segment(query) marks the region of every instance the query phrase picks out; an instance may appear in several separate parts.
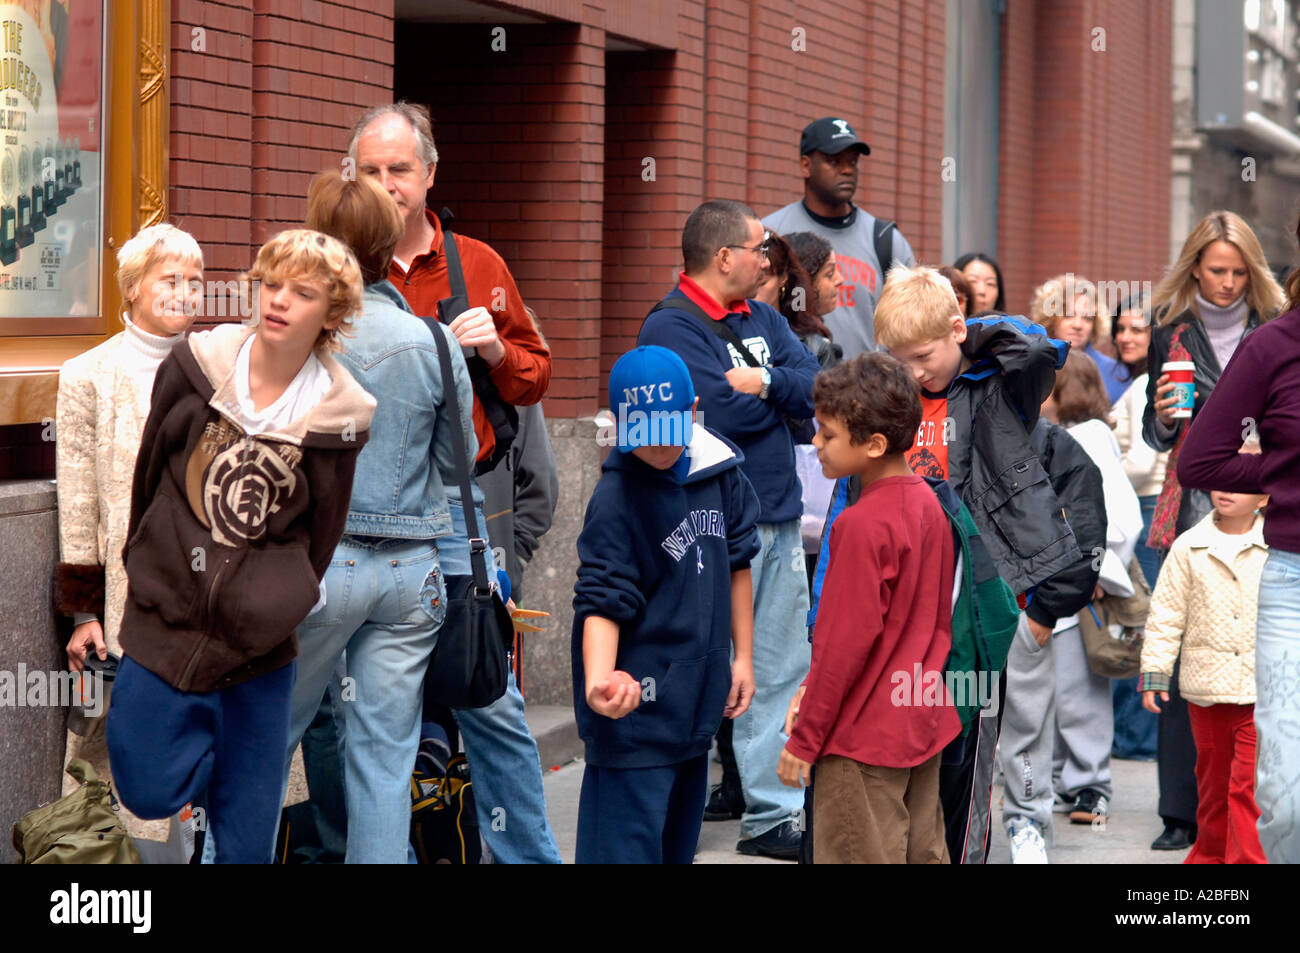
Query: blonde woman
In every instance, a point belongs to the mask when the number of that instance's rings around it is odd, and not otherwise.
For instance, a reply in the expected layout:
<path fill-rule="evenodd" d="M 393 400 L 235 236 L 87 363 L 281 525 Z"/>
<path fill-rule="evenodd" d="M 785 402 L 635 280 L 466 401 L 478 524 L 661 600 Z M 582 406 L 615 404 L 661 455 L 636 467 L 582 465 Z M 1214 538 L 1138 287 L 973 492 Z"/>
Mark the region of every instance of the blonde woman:
<path fill-rule="evenodd" d="M 187 233 L 167 223 L 144 228 L 119 248 L 117 278 L 126 310 L 121 319 L 125 329 L 96 347 L 66 362 L 60 370 L 56 415 L 56 466 L 61 560 L 55 572 L 56 611 L 73 619 L 74 630 L 66 648 L 70 670 L 80 672 L 92 652 L 100 661 L 121 653 L 119 634 L 128 585 L 121 555 L 127 536 L 133 473 L 157 369 L 193 322 L 202 305 L 203 257 L 198 243 Z M 68 756 L 85 758 L 105 780 L 109 775 L 102 718 L 93 721 L 86 737 L 69 733 Z M 126 816 L 128 831 L 134 835 L 166 835 L 166 824 L 148 825 Z M 77 783 L 65 777 L 69 788 Z"/>
<path fill-rule="evenodd" d="M 1270 272 L 1258 240 L 1248 224 L 1233 212 L 1215 211 L 1204 217 L 1188 237 L 1177 260 L 1153 293 L 1152 312 L 1156 322 L 1148 356 L 1147 404 L 1143 416 L 1143 440 L 1156 451 L 1170 451 L 1164 484 L 1155 507 L 1148 545 L 1165 554 L 1176 538 L 1200 522 L 1213 509 L 1207 492 L 1182 488 L 1177 477 L 1177 459 L 1190 427 L 1209 400 L 1221 374 L 1242 341 L 1281 310 L 1285 295 Z M 1169 700 L 1159 716 L 1158 747 L 1160 795 L 1158 809 L 1166 828 L 1152 849 L 1172 850 L 1188 847 L 1196 838 L 1197 793 L 1194 772 L 1196 757 L 1186 702 L 1177 690 L 1176 667 Z M 1175 418 L 1174 384 L 1161 368 L 1171 359 L 1194 362 L 1195 403 L 1191 418 Z"/>
<path fill-rule="evenodd" d="M 1084 277 L 1068 273 L 1047 280 L 1035 290 L 1030 309 L 1030 319 L 1045 328 L 1050 337 L 1070 343 L 1071 350 L 1087 354 L 1098 366 L 1109 399 L 1112 404 L 1122 396 L 1130 382 L 1124 369 L 1116 360 L 1099 350 L 1097 346 L 1109 329 L 1108 312 L 1102 305 L 1096 285 Z"/>

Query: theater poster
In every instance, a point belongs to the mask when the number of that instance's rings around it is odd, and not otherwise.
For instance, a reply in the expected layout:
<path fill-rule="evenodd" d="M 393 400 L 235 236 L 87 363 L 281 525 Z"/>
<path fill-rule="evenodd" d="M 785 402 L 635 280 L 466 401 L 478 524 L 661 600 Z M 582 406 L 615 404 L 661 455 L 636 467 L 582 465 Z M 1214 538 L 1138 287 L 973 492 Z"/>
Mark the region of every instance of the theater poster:
<path fill-rule="evenodd" d="M 102 0 L 25 0 L 0 4 L 0 316 L 0 332 L 7 318 L 65 318 L 98 314 L 103 223 L 102 157 L 103 153 L 104 7 Z"/>

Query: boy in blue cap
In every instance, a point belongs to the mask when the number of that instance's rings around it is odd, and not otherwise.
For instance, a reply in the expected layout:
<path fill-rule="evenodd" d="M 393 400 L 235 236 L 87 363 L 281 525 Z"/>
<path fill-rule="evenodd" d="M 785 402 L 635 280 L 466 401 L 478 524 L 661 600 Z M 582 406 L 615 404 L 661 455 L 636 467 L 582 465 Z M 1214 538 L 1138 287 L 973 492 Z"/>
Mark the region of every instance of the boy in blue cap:
<path fill-rule="evenodd" d="M 579 807 L 576 860 L 580 863 L 692 863 L 703 819 L 710 744 L 723 716 L 734 718 L 746 711 L 754 692 L 752 661 L 753 603 L 749 564 L 759 547 L 755 526 L 760 513 L 757 495 L 739 468 L 743 455 L 733 444 L 695 421 L 696 397 L 686 364 L 667 348 L 643 345 L 621 356 L 610 373 L 609 392 L 619 437 L 590 500 L 578 544 L 580 563 L 575 591 L 572 648 L 575 713 L 587 760 Z"/>

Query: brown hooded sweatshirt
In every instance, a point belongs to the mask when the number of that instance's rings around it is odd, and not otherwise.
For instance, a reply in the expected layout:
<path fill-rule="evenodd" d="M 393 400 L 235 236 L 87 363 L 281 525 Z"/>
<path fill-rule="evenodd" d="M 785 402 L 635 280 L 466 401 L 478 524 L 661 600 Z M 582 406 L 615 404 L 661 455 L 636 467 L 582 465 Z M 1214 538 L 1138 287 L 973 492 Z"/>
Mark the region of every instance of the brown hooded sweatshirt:
<path fill-rule="evenodd" d="M 128 537 L 123 553 L 129 584 L 121 638 L 125 654 L 179 690 L 200 692 L 229 687 L 281 667 L 297 655 L 295 629 L 318 601 L 319 585 L 344 529 L 357 456 L 367 439 L 375 401 L 330 354 L 316 352 L 333 383 L 314 409 L 285 428 L 249 437 L 238 423 L 234 370 L 239 348 L 254 329 L 226 324 L 180 343 L 159 368 L 135 469 Z"/>

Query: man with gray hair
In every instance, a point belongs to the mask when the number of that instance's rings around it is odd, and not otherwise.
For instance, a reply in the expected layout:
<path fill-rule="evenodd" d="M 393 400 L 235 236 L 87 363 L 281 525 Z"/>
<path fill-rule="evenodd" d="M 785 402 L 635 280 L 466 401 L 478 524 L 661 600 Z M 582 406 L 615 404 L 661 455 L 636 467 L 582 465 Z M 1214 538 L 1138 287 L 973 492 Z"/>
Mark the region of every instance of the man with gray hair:
<path fill-rule="evenodd" d="M 512 405 L 528 406 L 541 401 L 552 374 L 550 352 L 529 317 L 514 280 L 501 257 L 485 243 L 457 234 L 454 242 L 464 283 L 464 298 L 448 309 L 453 293 L 443 222 L 426 207 L 428 192 L 434 181 L 438 157 L 426 106 L 401 102 L 369 109 L 354 125 L 348 153 L 358 174 L 374 176 L 395 201 L 406 225 L 387 276 L 417 316 L 442 317 L 466 352 L 474 387 L 473 420 L 479 447 L 477 474 L 492 511 L 512 505 L 513 481 L 507 466 L 496 465 L 507 456 L 517 422 Z M 524 717 L 524 702 L 512 674 L 506 694 L 488 708 L 453 711 L 473 772 L 480 830 L 497 861 L 509 863 L 560 863 L 560 855 L 546 817 L 539 754 Z M 454 534 L 439 541 L 440 561 L 445 576 L 470 574 L 467 532 L 458 487 L 448 489 Z M 481 509 L 483 502 L 476 485 L 474 505 Z M 479 526 L 487 525 L 480 510 Z"/>

